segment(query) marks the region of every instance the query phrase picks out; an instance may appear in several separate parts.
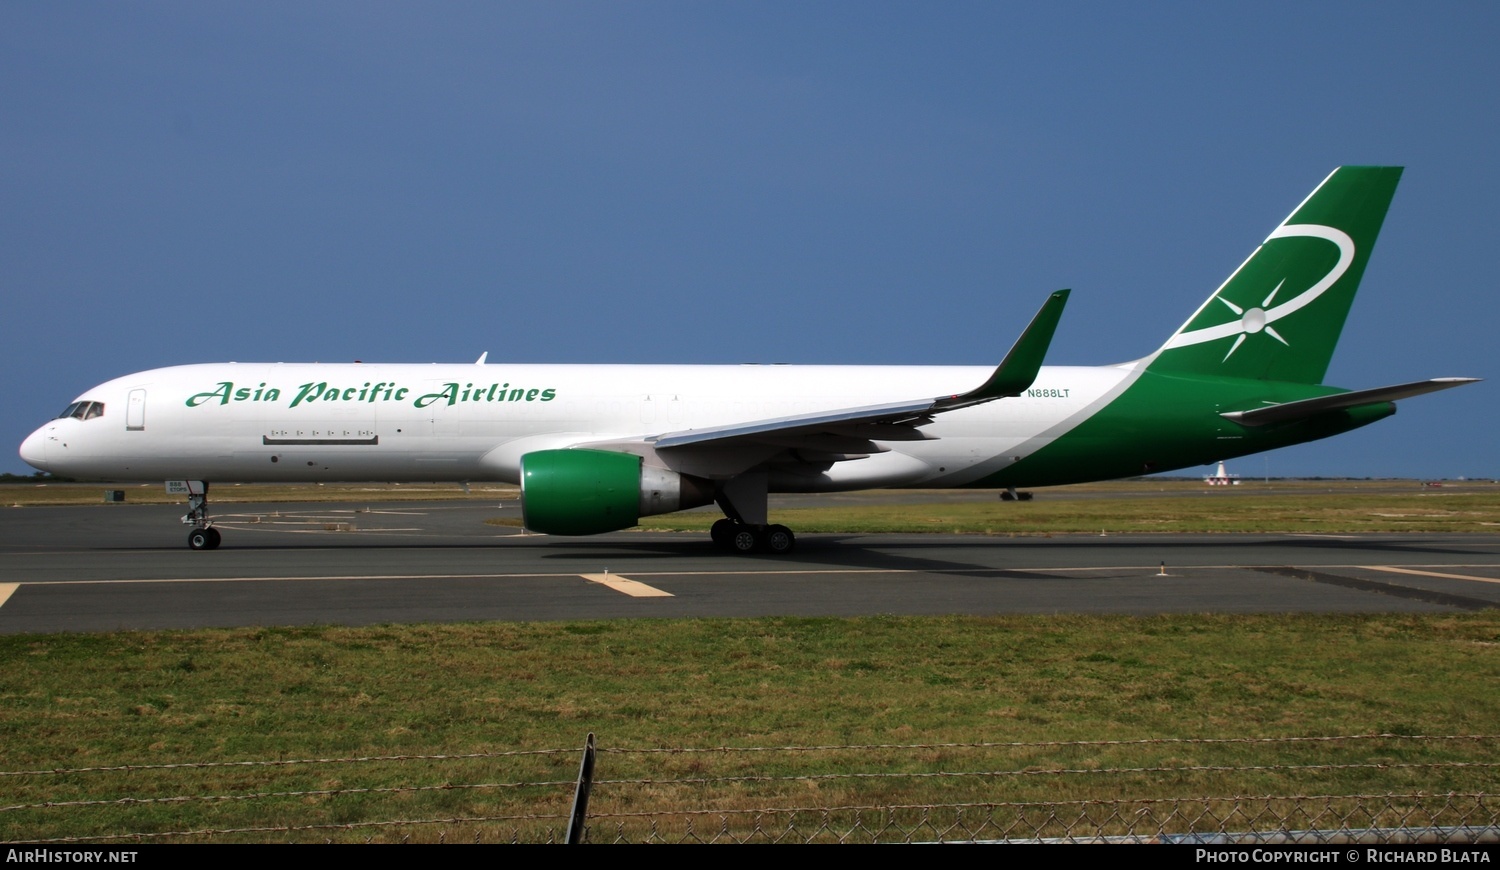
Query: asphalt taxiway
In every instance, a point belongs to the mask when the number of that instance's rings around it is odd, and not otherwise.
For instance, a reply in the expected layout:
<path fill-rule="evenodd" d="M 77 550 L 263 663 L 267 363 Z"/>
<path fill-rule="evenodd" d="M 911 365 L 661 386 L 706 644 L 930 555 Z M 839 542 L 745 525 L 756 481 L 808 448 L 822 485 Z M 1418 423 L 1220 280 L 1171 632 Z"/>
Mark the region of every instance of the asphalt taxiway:
<path fill-rule="evenodd" d="M 714 551 L 705 534 L 627 532 L 577 539 L 526 535 L 482 520 L 515 512 L 515 505 L 468 501 L 346 505 L 223 505 L 215 508 L 225 544 L 214 552 L 189 551 L 180 507 L 140 505 L 0 509 L 0 633 L 266 625 L 784 615 L 1249 612 L 1454 612 L 1500 606 L 1500 536 L 1411 534 L 1351 535 L 1154 535 L 1019 537 L 935 535 L 802 535 L 791 557 L 735 556 Z"/>

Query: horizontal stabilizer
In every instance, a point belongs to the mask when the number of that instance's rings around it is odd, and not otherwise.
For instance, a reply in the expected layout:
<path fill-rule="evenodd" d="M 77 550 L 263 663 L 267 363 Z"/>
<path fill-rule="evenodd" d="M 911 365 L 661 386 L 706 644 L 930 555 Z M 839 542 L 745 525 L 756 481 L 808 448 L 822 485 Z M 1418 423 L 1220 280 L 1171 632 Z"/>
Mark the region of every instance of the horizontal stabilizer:
<path fill-rule="evenodd" d="M 1478 382 L 1479 378 L 1441 378 L 1429 380 L 1349 392 L 1284 403 L 1251 410 L 1222 413 L 1223 417 L 1246 426 L 1258 426 L 1303 419 L 1320 413 L 1382 402 L 1388 402 Z"/>

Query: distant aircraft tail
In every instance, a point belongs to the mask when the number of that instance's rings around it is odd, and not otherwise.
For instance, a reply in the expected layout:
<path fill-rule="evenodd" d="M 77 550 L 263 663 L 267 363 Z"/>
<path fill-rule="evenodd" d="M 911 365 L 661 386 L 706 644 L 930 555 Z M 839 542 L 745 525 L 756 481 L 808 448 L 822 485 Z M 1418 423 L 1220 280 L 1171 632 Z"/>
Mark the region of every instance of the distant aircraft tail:
<path fill-rule="evenodd" d="M 1152 357 L 1147 370 L 1160 373 L 1190 374 L 1313 384 L 1321 384 L 1403 168 L 1351 166 L 1334 170 Z"/>

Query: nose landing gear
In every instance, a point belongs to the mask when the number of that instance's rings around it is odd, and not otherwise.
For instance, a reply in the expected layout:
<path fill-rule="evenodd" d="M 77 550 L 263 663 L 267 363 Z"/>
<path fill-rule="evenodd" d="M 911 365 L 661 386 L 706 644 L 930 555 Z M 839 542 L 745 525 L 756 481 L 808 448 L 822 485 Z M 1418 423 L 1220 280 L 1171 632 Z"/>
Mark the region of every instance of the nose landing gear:
<path fill-rule="evenodd" d="M 214 529 L 207 513 L 207 501 L 208 481 L 167 481 L 166 486 L 167 492 L 173 494 L 188 494 L 189 512 L 182 517 L 181 522 L 194 526 L 188 537 L 188 547 L 193 550 L 214 550 L 221 544 L 221 536 L 218 530 Z"/>

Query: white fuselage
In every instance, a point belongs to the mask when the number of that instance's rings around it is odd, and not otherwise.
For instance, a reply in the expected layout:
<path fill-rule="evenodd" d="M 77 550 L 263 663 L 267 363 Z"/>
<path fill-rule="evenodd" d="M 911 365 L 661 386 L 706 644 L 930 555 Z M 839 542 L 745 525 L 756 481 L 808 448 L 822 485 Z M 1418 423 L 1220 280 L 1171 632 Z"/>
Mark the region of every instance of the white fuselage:
<path fill-rule="evenodd" d="M 60 416 L 27 438 L 20 453 L 30 465 L 62 475 L 127 480 L 199 479 L 216 481 L 471 480 L 518 481 L 520 458 L 529 452 L 607 442 L 614 450 L 641 453 L 651 464 L 712 478 L 730 477 L 759 459 L 741 450 L 654 451 L 652 436 L 843 408 L 957 394 L 984 381 L 991 370 L 980 367 L 454 365 L 223 363 L 160 368 L 115 379 L 85 392 L 78 400 L 103 403 L 102 413 L 90 418 Z M 880 442 L 866 458 L 827 463 L 826 470 L 773 480 L 774 490 L 832 491 L 877 486 L 955 486 L 976 480 L 1050 443 L 1121 391 L 1139 370 L 1133 365 L 1098 368 L 1046 367 L 1025 394 L 941 415 L 920 431 L 929 440 Z"/>

